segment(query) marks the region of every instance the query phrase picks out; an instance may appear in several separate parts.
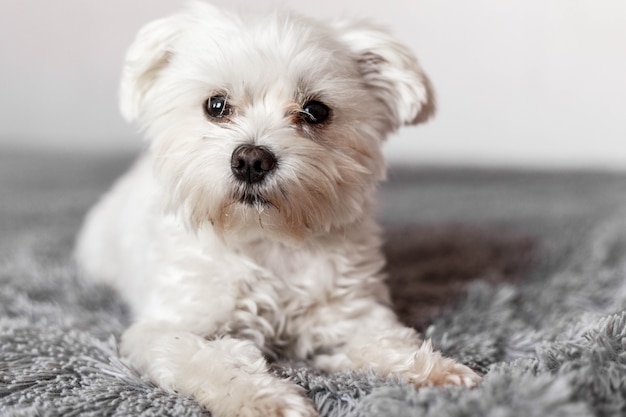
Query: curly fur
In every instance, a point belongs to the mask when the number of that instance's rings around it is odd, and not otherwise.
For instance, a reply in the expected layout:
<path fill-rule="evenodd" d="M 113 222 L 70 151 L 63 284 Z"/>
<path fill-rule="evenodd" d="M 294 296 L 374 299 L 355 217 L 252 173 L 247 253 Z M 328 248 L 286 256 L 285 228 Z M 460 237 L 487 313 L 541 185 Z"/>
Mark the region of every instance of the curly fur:
<path fill-rule="evenodd" d="M 403 327 L 389 308 L 389 298 L 381 271 L 384 264 L 378 227 L 373 219 L 373 192 L 385 173 L 381 145 L 386 135 L 402 125 L 426 120 L 434 111 L 431 86 L 411 52 L 383 31 L 366 22 L 318 22 L 287 13 L 241 16 L 222 11 L 197 1 L 180 13 L 144 26 L 128 53 L 121 83 L 121 109 L 126 118 L 142 125 L 150 145 L 134 166 L 88 215 L 77 244 L 76 257 L 86 274 L 112 284 L 131 304 L 135 322 L 124 334 L 120 351 L 142 372 L 162 387 L 191 395 L 218 416 L 315 416 L 316 412 L 297 387 L 266 372 L 266 358 L 281 356 L 308 359 L 323 370 L 372 369 L 382 374 L 397 374 L 416 386 L 450 384 L 473 386 L 480 379 L 468 368 L 438 354 L 413 329 Z M 242 144 L 261 146 L 276 156 L 276 168 L 261 182 L 249 184 L 236 180 L 231 169 L 231 154 Z M 332 110 L 328 120 L 320 124 L 304 124 L 299 115 L 308 100 L 320 100 Z M 209 118 L 201 109 L 208 96 L 225 96 L 233 112 L 219 120 Z"/>

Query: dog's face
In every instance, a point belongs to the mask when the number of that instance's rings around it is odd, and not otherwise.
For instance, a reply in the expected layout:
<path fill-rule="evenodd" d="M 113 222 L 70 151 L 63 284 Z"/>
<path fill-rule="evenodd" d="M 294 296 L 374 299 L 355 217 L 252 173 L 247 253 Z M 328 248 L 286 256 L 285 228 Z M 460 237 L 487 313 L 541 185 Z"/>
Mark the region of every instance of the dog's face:
<path fill-rule="evenodd" d="M 181 14 L 150 23 L 142 30 L 128 52 L 121 85 L 121 108 L 127 119 L 139 121 L 146 131 L 156 172 L 168 193 L 168 205 L 190 228 L 197 229 L 211 223 L 219 234 L 251 240 L 260 236 L 286 240 L 301 239 L 357 220 L 368 212 L 371 193 L 385 172 L 381 146 L 386 135 L 401 125 L 419 122 L 428 118 L 433 110 L 432 94 L 428 81 L 410 52 L 384 32 L 363 23 L 321 23 L 286 14 L 243 17 L 228 14 L 198 1 Z"/>

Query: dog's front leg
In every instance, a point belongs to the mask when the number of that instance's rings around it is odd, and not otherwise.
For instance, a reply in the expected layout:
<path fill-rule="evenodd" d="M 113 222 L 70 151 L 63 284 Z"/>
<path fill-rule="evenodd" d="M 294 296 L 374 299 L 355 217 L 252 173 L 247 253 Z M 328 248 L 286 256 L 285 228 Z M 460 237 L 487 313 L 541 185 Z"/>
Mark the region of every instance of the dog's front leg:
<path fill-rule="evenodd" d="M 192 332 L 180 330 L 167 322 L 153 322 L 139 322 L 130 327 L 123 335 L 121 346 L 121 352 L 130 362 L 155 383 L 166 389 L 192 396 L 202 405 L 206 407 L 217 417 L 311 417 L 317 415 L 308 399 L 304 397 L 303 390 L 294 384 L 268 374 L 266 363 L 260 351 L 252 342 L 226 337 L 209 340 Z"/>
<path fill-rule="evenodd" d="M 382 375 L 397 375 L 417 387 L 432 385 L 458 385 L 473 387 L 482 379 L 468 367 L 450 358 L 443 357 L 439 352 L 433 350 L 429 341 L 423 342 L 416 331 L 399 323 L 395 315 L 389 308 L 374 301 L 361 300 L 356 302 L 349 317 L 339 317 L 331 311 L 324 311 L 321 316 L 330 317 L 335 316 L 335 322 L 327 324 L 326 329 L 319 329 L 320 333 L 313 337 L 320 339 L 326 338 L 327 345 L 318 349 L 320 353 L 314 356 L 314 361 L 317 366 L 328 371 L 342 371 L 350 369 L 372 369 Z M 351 311 L 345 304 L 337 311 Z"/>

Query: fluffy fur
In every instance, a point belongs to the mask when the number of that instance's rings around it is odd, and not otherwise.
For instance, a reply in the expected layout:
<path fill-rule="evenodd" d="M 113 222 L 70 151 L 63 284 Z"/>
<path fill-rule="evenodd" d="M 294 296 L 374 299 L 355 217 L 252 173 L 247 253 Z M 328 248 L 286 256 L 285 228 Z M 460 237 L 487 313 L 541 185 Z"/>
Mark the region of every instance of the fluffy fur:
<path fill-rule="evenodd" d="M 121 84 L 121 108 L 126 119 L 140 123 L 149 141 L 148 150 L 89 214 L 77 243 L 76 258 L 86 274 L 112 284 L 131 305 L 135 322 L 123 335 L 120 351 L 145 375 L 164 388 L 192 395 L 217 416 L 300 417 L 317 414 L 298 386 L 268 374 L 265 359 L 280 356 L 307 359 L 326 372 L 371 368 L 382 375 L 397 374 L 418 387 L 433 384 L 475 385 L 479 379 L 475 372 L 437 353 L 412 329 L 401 326 L 389 307 L 389 298 L 381 271 L 384 264 L 378 228 L 372 215 L 373 191 L 385 172 L 381 146 L 386 135 L 402 125 L 426 120 L 435 109 L 430 84 L 410 51 L 383 31 L 365 22 L 322 23 L 287 13 L 243 16 L 231 14 L 197 1 L 180 13 L 144 26 L 128 52 Z M 275 155 L 275 166 L 262 181 L 251 183 L 237 179 L 232 166 L 233 151 L 243 144 L 262 147 Z M 325 104 L 331 111 L 324 123 L 307 123 L 302 115 L 311 99 Z M 230 111 L 218 119 L 202 110 L 207 98 L 224 96 Z"/>

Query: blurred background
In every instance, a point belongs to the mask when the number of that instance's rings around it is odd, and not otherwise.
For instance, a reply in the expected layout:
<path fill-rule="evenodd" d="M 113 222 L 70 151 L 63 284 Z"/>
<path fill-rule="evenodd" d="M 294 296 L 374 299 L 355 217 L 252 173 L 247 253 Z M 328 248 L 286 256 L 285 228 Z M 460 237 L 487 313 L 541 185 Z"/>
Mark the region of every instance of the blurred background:
<path fill-rule="evenodd" d="M 314 2 L 283 2 L 287 7 L 319 18 L 366 17 L 385 26 L 415 51 L 436 87 L 439 106 L 438 116 L 426 125 L 403 129 L 386 144 L 386 153 L 393 164 L 412 164 L 547 168 L 587 168 L 626 169 L 626 1 L 622 0 L 404 0 L 318 0 Z M 109 0 L 100 2 L 80 0 L 1 1 L 0 8 L 0 152 L 4 149 L 42 150 L 67 153 L 107 153 L 130 152 L 141 148 L 141 135 L 120 117 L 117 105 L 117 86 L 124 53 L 139 28 L 150 20 L 179 10 L 182 0 Z M 216 5 L 232 9 L 270 9 L 281 2 L 269 0 L 213 0 Z"/>

